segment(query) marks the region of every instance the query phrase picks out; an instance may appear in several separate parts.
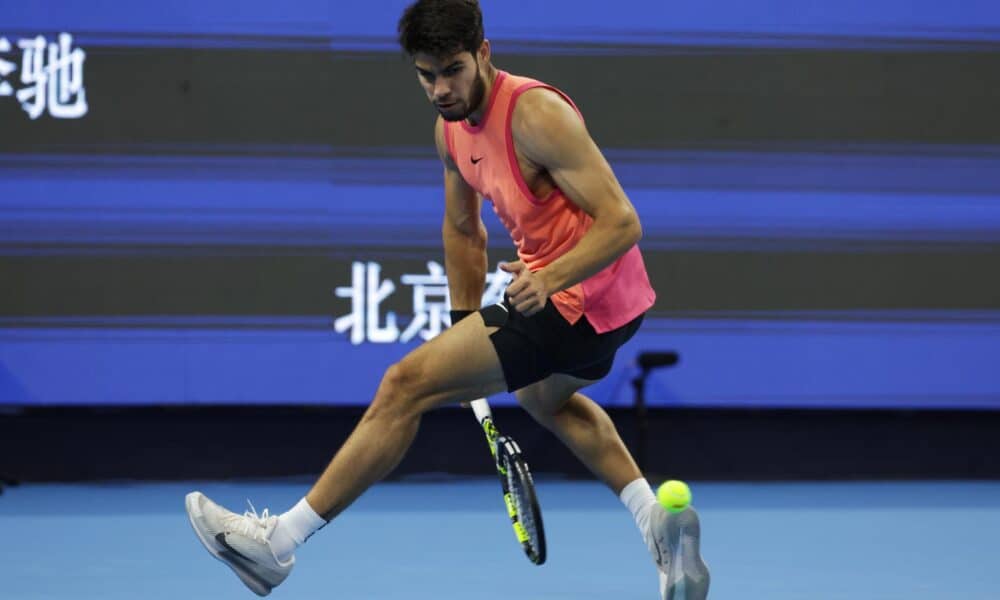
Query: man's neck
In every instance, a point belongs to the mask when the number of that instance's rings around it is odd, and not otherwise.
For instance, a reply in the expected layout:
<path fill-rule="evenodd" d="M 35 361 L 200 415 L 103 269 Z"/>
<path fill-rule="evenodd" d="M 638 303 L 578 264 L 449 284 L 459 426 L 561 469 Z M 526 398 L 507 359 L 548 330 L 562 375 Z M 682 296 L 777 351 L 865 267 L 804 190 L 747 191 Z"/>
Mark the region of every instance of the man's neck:
<path fill-rule="evenodd" d="M 466 119 L 467 123 L 471 126 L 476 126 L 482 122 L 491 97 L 493 89 L 498 73 L 497 69 L 490 64 L 485 68 L 485 85 L 483 95 L 479 105 Z"/>

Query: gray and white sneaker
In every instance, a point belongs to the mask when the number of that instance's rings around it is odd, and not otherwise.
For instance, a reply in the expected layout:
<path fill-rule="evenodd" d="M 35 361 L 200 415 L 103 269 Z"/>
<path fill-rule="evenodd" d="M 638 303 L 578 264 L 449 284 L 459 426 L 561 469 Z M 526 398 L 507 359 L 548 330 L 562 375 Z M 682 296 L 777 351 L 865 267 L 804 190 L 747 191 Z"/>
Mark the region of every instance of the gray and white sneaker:
<path fill-rule="evenodd" d="M 270 539 L 278 522 L 278 517 L 269 515 L 266 508 L 260 516 L 253 507 L 242 515 L 236 514 L 216 504 L 200 492 L 195 491 L 188 494 L 185 499 L 187 514 L 197 536 L 209 553 L 230 567 L 248 588 L 260 596 L 266 596 L 290 574 L 295 562 L 294 556 L 284 562 L 278 560 L 270 546 Z"/>
<path fill-rule="evenodd" d="M 689 508 L 680 513 L 670 513 L 657 505 L 652 508 L 650 519 L 651 536 L 649 547 L 658 567 L 662 600 L 703 600 L 707 597 L 710 581 L 710 572 L 700 554 L 700 523 L 697 513 L 693 508 Z"/>

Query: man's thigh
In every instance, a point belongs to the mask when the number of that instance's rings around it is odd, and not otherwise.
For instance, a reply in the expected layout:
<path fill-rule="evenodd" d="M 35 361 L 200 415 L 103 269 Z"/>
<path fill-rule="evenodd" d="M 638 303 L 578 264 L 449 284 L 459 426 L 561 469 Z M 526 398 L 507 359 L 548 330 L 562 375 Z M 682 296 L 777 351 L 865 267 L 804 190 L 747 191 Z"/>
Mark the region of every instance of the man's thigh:
<path fill-rule="evenodd" d="M 486 326 L 480 317 L 473 315 L 457 323 L 434 338 L 416 348 L 400 361 L 399 366 L 408 382 L 410 389 L 427 403 L 426 409 L 450 402 L 467 401 L 504 391 L 506 387 L 503 370 L 489 335 L 498 328 Z"/>
<path fill-rule="evenodd" d="M 554 414 L 579 390 L 598 381 L 583 379 L 569 375 L 556 373 L 543 380 L 518 390 L 515 395 L 520 405 L 537 418 L 541 416 Z"/>

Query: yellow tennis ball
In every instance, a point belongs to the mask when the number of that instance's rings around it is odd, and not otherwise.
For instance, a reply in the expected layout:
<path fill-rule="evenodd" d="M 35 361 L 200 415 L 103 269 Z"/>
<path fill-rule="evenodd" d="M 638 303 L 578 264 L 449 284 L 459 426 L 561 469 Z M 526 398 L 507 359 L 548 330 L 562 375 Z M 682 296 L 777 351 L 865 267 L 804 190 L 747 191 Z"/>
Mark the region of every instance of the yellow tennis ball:
<path fill-rule="evenodd" d="M 660 505 L 665 509 L 673 513 L 678 513 L 684 511 L 689 505 L 691 501 L 691 492 L 689 486 L 682 481 L 676 480 L 670 480 L 661 484 L 657 491 L 657 499 Z"/>

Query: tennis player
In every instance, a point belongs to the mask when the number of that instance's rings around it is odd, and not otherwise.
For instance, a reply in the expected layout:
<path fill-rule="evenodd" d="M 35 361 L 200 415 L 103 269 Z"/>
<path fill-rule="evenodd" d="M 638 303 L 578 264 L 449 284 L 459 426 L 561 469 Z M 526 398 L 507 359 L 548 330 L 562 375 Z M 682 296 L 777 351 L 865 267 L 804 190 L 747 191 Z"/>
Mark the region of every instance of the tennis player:
<path fill-rule="evenodd" d="M 445 215 L 442 230 L 454 325 L 388 368 L 366 413 L 307 495 L 283 515 L 232 514 L 197 491 L 186 496 L 186 508 L 199 539 L 213 555 L 228 564 L 251 590 L 264 596 L 289 576 L 297 547 L 397 466 L 413 440 L 423 413 L 436 407 L 510 390 L 537 421 L 554 433 L 591 471 L 614 491 L 632 514 L 658 568 L 662 599 L 700 600 L 707 596 L 709 573 L 699 554 L 700 524 L 693 508 L 674 515 L 662 509 L 603 408 L 579 391 L 608 375 L 617 349 L 634 335 L 655 298 L 638 245 L 642 230 L 635 210 L 586 128 L 582 116 L 568 96 L 549 85 L 500 70 L 492 64 L 490 42 L 484 39 L 481 11 L 476 0 L 419 0 L 407 8 L 399 23 L 399 43 L 413 61 L 419 83 L 439 114 L 433 137 L 444 167 Z M 488 198 L 516 246 L 518 259 L 502 268 L 513 275 L 504 303 L 479 309 L 487 270 L 486 231 L 480 214 L 482 198 Z"/>

